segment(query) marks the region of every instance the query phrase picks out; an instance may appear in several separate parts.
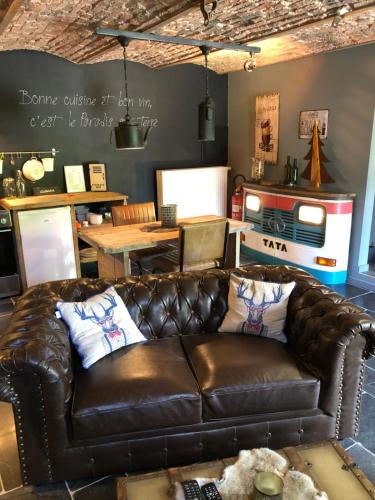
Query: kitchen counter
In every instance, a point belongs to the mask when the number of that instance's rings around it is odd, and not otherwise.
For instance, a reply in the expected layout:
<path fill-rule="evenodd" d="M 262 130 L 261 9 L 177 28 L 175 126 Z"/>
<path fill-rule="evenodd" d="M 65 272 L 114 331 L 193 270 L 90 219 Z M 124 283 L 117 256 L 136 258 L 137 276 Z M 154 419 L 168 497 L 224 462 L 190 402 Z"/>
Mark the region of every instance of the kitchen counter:
<path fill-rule="evenodd" d="M 120 193 L 107 191 L 109 192 L 93 192 L 71 193 L 65 193 L 49 195 L 33 196 L 29 196 L 22 198 L 4 198 L 0 199 L 0 203 L 3 208 L 12 211 L 24 210 L 42 208 L 74 205 L 111 202 L 123 202 L 120 204 L 126 204 L 128 196 Z"/>

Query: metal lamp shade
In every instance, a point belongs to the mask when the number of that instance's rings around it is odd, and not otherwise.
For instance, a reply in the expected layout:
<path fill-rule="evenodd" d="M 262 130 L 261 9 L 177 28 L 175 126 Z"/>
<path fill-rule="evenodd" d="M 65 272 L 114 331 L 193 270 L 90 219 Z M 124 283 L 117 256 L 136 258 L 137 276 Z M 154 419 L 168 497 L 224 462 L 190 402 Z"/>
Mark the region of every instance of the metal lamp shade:
<path fill-rule="evenodd" d="M 199 104 L 199 119 L 198 140 L 203 141 L 215 141 L 215 103 L 211 97 L 207 96 L 205 100 Z"/>
<path fill-rule="evenodd" d="M 143 149 L 145 146 L 145 142 L 143 130 L 139 128 L 137 124 L 134 124 L 129 121 L 125 121 L 123 122 L 119 122 L 117 127 L 115 127 L 116 149 L 120 150 L 133 149 Z"/>

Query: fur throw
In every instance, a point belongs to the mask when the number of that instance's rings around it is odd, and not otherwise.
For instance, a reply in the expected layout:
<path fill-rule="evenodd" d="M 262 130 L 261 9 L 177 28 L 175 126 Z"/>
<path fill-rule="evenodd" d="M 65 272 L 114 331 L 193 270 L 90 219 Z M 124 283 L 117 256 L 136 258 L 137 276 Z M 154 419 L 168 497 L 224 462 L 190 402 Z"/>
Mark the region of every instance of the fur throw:
<path fill-rule="evenodd" d="M 250 500 L 254 491 L 253 484 L 256 473 L 261 471 L 277 473 L 283 480 L 284 484 L 283 500 L 328 500 L 328 496 L 324 492 L 320 492 L 316 489 L 312 480 L 310 477 L 297 471 L 289 470 L 287 461 L 279 454 L 267 448 L 258 448 L 251 450 L 244 450 L 240 452 L 237 460 L 233 465 L 226 467 L 220 480 L 214 480 L 216 487 L 224 500 Z M 181 486 L 178 482 L 176 485 L 176 500 L 184 500 L 184 494 Z M 202 478 L 196 478 L 200 486 L 204 484 L 212 481 L 212 479 Z"/>

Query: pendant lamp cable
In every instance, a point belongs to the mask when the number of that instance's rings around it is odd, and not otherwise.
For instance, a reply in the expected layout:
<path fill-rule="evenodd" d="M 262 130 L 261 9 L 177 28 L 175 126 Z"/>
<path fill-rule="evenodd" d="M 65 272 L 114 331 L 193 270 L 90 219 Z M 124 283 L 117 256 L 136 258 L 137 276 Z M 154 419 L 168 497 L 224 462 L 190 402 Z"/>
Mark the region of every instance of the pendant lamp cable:
<path fill-rule="evenodd" d="M 128 118 L 129 114 L 129 108 L 128 89 L 127 69 L 127 62 L 126 45 L 124 45 L 123 48 L 123 63 L 124 67 L 125 87 L 126 111 L 126 115 Z"/>
<path fill-rule="evenodd" d="M 206 51 L 204 55 L 205 57 L 205 61 L 206 79 L 206 97 L 209 97 L 209 83 L 208 66 L 208 54 Z"/>

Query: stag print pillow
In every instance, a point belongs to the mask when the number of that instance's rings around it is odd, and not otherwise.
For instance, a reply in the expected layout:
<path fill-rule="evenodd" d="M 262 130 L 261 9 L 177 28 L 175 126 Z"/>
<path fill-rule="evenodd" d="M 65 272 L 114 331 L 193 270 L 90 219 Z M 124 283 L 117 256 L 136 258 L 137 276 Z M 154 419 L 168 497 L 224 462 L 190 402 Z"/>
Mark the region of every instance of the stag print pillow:
<path fill-rule="evenodd" d="M 238 332 L 244 334 L 251 334 L 275 339 L 283 342 L 287 342 L 286 336 L 283 332 L 285 321 L 289 297 L 292 291 L 295 286 L 295 282 L 285 283 L 281 284 L 254 280 L 239 277 L 235 275 L 231 275 L 228 299 L 228 309 L 222 324 L 219 329 L 219 332 Z"/>
<path fill-rule="evenodd" d="M 83 302 L 57 302 L 56 306 L 63 320 L 67 323 L 72 341 L 83 359 L 82 363 L 84 368 L 88 368 L 97 361 L 112 352 L 122 347 L 135 343 L 146 340 L 133 321 L 124 303 L 114 288 L 110 287 L 103 293 L 91 297 Z"/>

